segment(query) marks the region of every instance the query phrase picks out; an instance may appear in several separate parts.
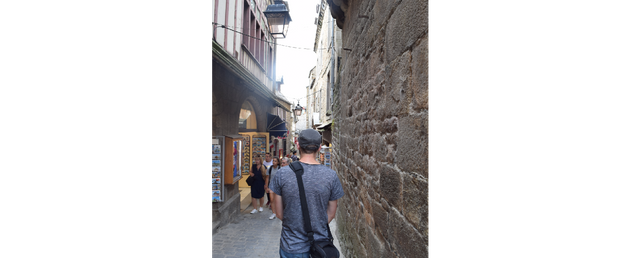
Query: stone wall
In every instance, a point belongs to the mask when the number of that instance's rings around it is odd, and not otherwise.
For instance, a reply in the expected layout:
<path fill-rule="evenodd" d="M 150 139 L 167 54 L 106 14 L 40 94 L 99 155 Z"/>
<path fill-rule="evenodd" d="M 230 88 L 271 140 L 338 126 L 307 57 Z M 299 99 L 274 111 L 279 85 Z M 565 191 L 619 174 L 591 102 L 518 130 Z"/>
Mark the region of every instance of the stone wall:
<path fill-rule="evenodd" d="M 339 0 L 329 0 L 333 17 L 341 20 L 337 22 L 343 29 L 343 46 L 344 50 L 339 83 L 335 89 L 333 141 L 335 154 L 332 162 L 343 184 L 345 195 L 340 201 L 337 216 L 340 240 L 344 257 L 427 257 L 428 249 L 428 25 L 428 4 L 426 0 Z"/>

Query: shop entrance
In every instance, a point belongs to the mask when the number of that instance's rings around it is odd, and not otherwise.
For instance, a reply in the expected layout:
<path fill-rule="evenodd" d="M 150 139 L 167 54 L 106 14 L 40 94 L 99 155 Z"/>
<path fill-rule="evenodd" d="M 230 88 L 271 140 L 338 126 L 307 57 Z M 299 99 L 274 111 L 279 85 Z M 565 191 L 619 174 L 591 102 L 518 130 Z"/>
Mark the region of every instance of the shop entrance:
<path fill-rule="evenodd" d="M 249 176 L 249 172 L 252 168 L 254 164 L 254 158 L 257 156 L 264 156 L 268 150 L 268 142 L 269 136 L 268 132 L 257 132 L 257 114 L 249 101 L 245 101 L 242 106 L 240 111 L 238 128 L 243 139 L 242 162 L 241 166 L 242 178 L 239 183 L 239 188 L 241 196 L 241 203 L 240 208 L 243 213 L 251 206 L 250 186 L 246 184 L 246 180 Z"/>
<path fill-rule="evenodd" d="M 246 184 L 246 180 L 249 176 L 249 172 L 253 167 L 255 162 L 254 158 L 258 156 L 264 157 L 267 152 L 268 144 L 267 140 L 269 134 L 265 132 L 245 132 L 240 134 L 243 138 L 244 147 L 242 154 L 242 178 L 239 183 L 239 188 L 241 196 L 241 203 L 240 207 L 243 212 L 247 212 L 251 210 L 251 199 L 250 192 L 251 194 L 250 186 Z"/>

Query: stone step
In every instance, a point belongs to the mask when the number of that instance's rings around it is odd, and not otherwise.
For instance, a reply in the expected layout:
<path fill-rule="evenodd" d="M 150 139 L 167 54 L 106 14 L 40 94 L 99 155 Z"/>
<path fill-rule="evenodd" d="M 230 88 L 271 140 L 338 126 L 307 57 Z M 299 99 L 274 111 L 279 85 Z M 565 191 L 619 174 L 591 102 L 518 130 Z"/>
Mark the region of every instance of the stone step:
<path fill-rule="evenodd" d="M 216 235 L 214 234 L 218 233 L 218 226 L 220 225 L 220 221 L 216 221 L 214 222 L 209 222 L 209 235 Z"/>

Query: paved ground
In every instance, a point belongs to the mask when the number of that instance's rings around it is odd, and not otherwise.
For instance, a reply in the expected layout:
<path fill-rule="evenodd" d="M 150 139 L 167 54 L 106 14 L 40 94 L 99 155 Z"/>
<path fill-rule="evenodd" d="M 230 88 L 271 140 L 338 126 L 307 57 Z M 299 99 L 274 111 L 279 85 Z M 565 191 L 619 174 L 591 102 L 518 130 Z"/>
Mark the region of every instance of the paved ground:
<path fill-rule="evenodd" d="M 243 199 L 241 207 L 246 208 L 237 220 L 219 229 L 217 233 L 213 235 L 213 258 L 236 258 L 259 257 L 267 257 L 278 258 L 279 254 L 280 232 L 281 234 L 282 223 L 279 219 L 269 220 L 268 217 L 272 214 L 269 209 L 253 214 L 248 214 L 253 208 L 245 206 L 251 199 Z M 340 249 L 337 238 L 335 219 L 330 225 L 334 238 L 334 244 Z"/>

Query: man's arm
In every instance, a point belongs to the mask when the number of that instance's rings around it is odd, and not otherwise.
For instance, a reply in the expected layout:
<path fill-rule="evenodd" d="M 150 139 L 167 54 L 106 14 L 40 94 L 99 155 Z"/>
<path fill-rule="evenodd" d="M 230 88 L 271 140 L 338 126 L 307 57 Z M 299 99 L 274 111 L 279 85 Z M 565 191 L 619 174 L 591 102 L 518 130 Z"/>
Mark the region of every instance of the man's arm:
<path fill-rule="evenodd" d="M 276 198 L 272 198 L 272 204 L 271 204 L 278 219 L 283 220 L 283 214 L 282 197 L 279 195 L 274 193 L 272 196 Z"/>
<path fill-rule="evenodd" d="M 328 221 L 329 224 L 335 217 L 336 212 L 337 210 L 337 206 L 338 200 L 332 200 L 334 201 L 329 201 L 327 209 Z"/>

